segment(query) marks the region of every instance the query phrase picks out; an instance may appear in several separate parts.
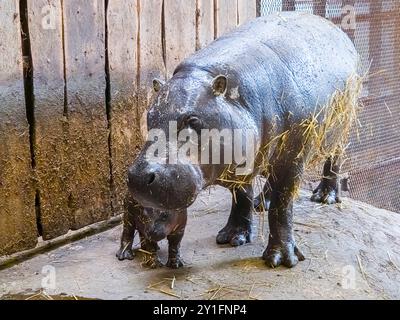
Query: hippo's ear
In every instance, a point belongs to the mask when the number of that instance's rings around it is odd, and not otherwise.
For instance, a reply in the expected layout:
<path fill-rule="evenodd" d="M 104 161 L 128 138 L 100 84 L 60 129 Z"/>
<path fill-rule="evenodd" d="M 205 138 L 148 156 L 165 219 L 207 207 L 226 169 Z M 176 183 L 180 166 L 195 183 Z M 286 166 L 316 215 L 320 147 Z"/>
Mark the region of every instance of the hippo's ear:
<path fill-rule="evenodd" d="M 154 79 L 153 82 L 153 89 L 155 92 L 159 92 L 164 84 L 166 83 L 164 82 L 163 81 L 158 79 Z"/>
<path fill-rule="evenodd" d="M 212 87 L 214 95 L 219 96 L 219 95 L 223 95 L 226 93 L 227 89 L 227 77 L 223 75 L 218 75 L 220 76 L 215 77 L 212 82 Z"/>

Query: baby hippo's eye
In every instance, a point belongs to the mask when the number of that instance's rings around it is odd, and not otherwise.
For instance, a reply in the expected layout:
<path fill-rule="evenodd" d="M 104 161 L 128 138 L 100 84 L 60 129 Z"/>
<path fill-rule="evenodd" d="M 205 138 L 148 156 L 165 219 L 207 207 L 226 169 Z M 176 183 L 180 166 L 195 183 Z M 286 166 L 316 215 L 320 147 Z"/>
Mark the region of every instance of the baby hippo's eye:
<path fill-rule="evenodd" d="M 161 220 L 165 222 L 168 218 L 168 213 L 166 212 L 164 212 L 162 213 L 160 219 L 161 217 Z"/>

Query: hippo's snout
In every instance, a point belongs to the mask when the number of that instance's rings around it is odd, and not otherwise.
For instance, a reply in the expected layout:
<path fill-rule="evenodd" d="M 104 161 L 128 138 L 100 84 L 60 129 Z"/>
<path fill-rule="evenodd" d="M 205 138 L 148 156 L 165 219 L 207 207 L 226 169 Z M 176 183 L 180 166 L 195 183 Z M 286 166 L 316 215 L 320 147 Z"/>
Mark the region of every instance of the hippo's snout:
<path fill-rule="evenodd" d="M 151 240 L 151 241 L 158 242 L 166 238 L 167 237 L 167 233 L 166 235 L 165 231 L 157 229 L 154 229 L 147 233 L 147 238 Z"/>
<path fill-rule="evenodd" d="M 144 206 L 165 210 L 173 210 L 186 208 L 192 204 L 195 200 L 202 187 L 202 178 L 201 171 L 195 167 L 189 164 L 176 164 L 172 165 L 166 164 L 150 163 L 143 160 L 138 160 L 128 169 L 128 187 L 134 198 Z"/>
<path fill-rule="evenodd" d="M 156 178 L 157 174 L 154 170 L 155 169 L 147 168 L 145 170 L 141 170 L 141 168 L 137 168 L 136 166 L 133 166 L 129 168 L 128 173 L 128 184 L 129 188 L 135 189 L 135 185 L 149 186 L 154 183 L 156 182 Z"/>

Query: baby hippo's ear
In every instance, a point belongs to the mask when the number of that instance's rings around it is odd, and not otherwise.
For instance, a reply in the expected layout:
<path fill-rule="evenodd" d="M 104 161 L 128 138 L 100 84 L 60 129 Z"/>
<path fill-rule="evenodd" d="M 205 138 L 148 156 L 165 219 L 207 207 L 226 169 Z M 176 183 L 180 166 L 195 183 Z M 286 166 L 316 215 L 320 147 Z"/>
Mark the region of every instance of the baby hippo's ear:
<path fill-rule="evenodd" d="M 213 92 L 215 96 L 225 95 L 225 94 L 227 90 L 227 77 L 223 75 L 218 75 L 220 76 L 215 77 L 212 82 L 212 86 Z"/>
<path fill-rule="evenodd" d="M 164 87 L 165 82 L 159 79 L 154 79 L 153 82 L 153 89 L 155 92 L 159 92 L 161 89 L 163 85 Z"/>

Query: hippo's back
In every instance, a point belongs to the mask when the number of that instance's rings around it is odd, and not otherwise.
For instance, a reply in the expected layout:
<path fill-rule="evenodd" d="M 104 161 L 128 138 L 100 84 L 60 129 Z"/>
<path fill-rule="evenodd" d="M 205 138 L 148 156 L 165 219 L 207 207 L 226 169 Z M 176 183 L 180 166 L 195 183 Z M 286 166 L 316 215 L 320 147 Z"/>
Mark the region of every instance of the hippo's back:
<path fill-rule="evenodd" d="M 186 65 L 194 66 L 208 71 L 213 74 L 224 74 L 237 81 L 240 90 L 246 101 L 257 99 L 263 102 L 273 94 L 275 100 L 286 93 L 290 92 L 291 96 L 285 102 L 292 105 L 315 107 L 316 104 L 324 104 L 337 89 L 343 89 L 347 79 L 357 71 L 358 55 L 353 44 L 346 34 L 332 23 L 321 17 L 305 13 L 293 12 L 283 12 L 258 18 L 223 36 L 185 60 L 179 68 Z"/>

